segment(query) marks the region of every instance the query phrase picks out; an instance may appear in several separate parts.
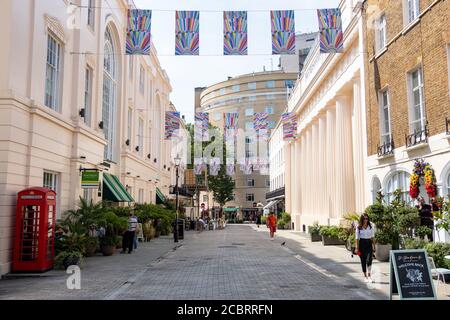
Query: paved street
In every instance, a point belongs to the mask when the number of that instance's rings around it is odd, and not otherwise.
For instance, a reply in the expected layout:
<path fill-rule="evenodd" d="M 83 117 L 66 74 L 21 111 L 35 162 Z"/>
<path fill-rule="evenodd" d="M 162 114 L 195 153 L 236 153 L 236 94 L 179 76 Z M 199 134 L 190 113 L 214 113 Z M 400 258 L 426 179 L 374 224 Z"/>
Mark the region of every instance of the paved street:
<path fill-rule="evenodd" d="M 309 253 L 289 239 L 287 246 L 281 246 L 282 237 L 270 242 L 265 226 L 259 229 L 249 225 L 228 225 L 225 230 L 207 231 L 201 233 L 187 232 L 185 240 L 175 247 L 171 237 L 163 237 L 140 246 L 139 250 L 131 255 L 116 255 L 112 257 L 101 257 L 87 258 L 82 271 L 81 290 L 67 290 L 66 285 L 66 274 L 62 271 L 52 271 L 41 277 L 0 280 L 0 299 L 346 299 L 385 299 L 386 295 L 374 289 L 370 290 L 360 281 L 347 274 L 354 271 L 343 264 L 335 268 L 336 274 L 330 272 L 306 258 Z M 330 261 L 322 260 L 322 265 L 335 264 L 330 257 Z M 285 231 L 286 236 L 292 233 Z"/>

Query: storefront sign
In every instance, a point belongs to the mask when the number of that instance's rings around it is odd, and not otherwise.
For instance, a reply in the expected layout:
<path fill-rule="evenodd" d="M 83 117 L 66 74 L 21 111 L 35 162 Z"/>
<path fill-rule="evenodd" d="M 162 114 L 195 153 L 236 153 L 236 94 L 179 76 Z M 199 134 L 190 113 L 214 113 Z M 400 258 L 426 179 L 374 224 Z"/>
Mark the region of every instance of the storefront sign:
<path fill-rule="evenodd" d="M 82 189 L 97 189 L 99 185 L 99 172 L 97 171 L 90 170 L 86 170 L 82 172 L 81 185 Z"/>
<path fill-rule="evenodd" d="M 436 299 L 436 295 L 430 270 L 427 254 L 425 250 L 392 250 L 390 254 L 390 300 L 393 294 L 399 294 L 401 299 Z"/>

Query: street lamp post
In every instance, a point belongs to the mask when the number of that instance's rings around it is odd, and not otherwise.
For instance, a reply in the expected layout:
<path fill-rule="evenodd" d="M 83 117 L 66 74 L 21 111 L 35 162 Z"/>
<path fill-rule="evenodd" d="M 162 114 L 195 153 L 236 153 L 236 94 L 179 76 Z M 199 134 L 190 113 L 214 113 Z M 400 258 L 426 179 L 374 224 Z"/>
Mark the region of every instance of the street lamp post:
<path fill-rule="evenodd" d="M 181 160 L 181 159 L 178 154 L 177 155 L 174 160 L 175 160 L 176 174 L 176 183 L 175 187 L 176 191 L 176 215 L 174 233 L 174 241 L 175 243 L 178 242 L 179 235 L 178 228 L 178 215 L 179 205 L 178 201 L 179 195 L 178 181 L 179 177 L 179 168 Z"/>

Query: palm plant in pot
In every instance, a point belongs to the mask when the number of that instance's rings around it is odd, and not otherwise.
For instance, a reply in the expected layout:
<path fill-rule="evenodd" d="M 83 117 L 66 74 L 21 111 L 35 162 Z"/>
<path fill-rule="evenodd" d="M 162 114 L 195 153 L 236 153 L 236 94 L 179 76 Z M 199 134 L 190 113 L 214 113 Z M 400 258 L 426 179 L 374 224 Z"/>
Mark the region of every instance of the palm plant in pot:
<path fill-rule="evenodd" d="M 99 245 L 99 239 L 96 237 L 89 237 L 86 239 L 85 246 L 85 253 L 86 257 L 91 257 L 95 255 L 97 251 L 97 249 Z"/>
<path fill-rule="evenodd" d="M 100 238 L 100 243 L 102 254 L 105 256 L 110 256 L 114 254 L 115 253 L 118 240 L 117 236 L 111 228 L 107 228 L 106 231 L 105 236 Z"/>

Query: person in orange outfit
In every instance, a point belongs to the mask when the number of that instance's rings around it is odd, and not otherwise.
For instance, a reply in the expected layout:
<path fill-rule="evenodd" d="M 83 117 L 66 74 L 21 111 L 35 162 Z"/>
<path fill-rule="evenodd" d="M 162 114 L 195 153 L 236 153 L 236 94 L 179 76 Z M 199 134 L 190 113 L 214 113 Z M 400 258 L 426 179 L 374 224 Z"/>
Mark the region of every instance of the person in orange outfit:
<path fill-rule="evenodd" d="M 277 217 L 273 214 L 275 213 L 271 212 L 270 213 L 267 219 L 267 225 L 270 230 L 270 234 L 271 240 L 274 240 L 274 235 L 276 231 L 277 221 Z"/>

